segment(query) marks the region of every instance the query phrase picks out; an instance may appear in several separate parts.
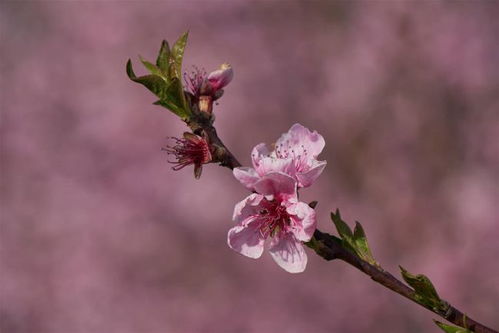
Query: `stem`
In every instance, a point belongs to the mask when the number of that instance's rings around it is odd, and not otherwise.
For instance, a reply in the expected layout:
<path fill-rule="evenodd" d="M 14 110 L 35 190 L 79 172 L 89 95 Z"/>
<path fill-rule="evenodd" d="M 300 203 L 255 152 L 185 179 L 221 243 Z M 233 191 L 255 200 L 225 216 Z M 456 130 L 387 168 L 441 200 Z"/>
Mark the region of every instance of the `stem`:
<path fill-rule="evenodd" d="M 345 248 L 337 238 L 326 233 L 316 230 L 313 239 L 305 244 L 326 260 L 340 259 L 355 267 L 367 275 L 373 280 L 387 288 L 422 306 L 443 318 L 461 327 L 464 327 L 473 332 L 482 333 L 499 333 L 487 327 L 471 318 L 450 304 L 445 312 L 441 312 L 426 305 L 419 302 L 413 289 L 407 286 L 388 272 L 363 260 Z"/>
<path fill-rule="evenodd" d="M 338 238 L 322 232 L 317 229 L 314 233 L 313 239 L 305 244 L 312 249 L 320 256 L 326 260 L 330 260 L 339 259 L 353 266 L 367 275 L 376 282 L 423 307 L 452 323 L 476 333 L 499 333 L 474 320 L 456 308 L 449 304 L 445 312 L 443 312 L 421 303 L 417 300 L 415 291 L 396 278 L 391 274 L 380 267 L 372 265 L 361 259 L 356 255 L 345 248 L 338 240 Z M 215 129 L 212 124 L 214 119 L 210 115 L 192 119 L 187 123 L 194 133 L 203 135 L 207 137 L 215 152 L 215 162 L 219 162 L 221 166 L 231 169 L 242 166 L 231 152 L 226 147 L 218 136 Z"/>

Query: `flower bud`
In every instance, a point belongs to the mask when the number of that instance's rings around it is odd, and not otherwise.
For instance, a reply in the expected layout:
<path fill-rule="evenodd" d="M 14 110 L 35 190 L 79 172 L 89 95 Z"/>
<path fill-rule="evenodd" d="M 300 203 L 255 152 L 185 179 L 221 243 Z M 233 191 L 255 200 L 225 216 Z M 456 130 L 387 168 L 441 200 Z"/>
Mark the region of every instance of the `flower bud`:
<path fill-rule="evenodd" d="M 230 64 L 225 63 L 221 65 L 220 69 L 214 71 L 210 73 L 207 77 L 207 79 L 209 83 L 214 91 L 217 91 L 223 88 L 229 84 L 233 77 L 233 72 L 232 68 Z"/>

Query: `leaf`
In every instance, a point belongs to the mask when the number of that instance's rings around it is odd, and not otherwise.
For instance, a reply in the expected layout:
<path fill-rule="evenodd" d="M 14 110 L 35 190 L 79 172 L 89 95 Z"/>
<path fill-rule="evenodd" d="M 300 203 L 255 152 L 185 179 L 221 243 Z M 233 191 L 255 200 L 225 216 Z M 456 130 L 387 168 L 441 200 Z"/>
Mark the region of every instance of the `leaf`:
<path fill-rule="evenodd" d="M 417 299 L 422 303 L 438 311 L 443 311 L 447 309 L 448 305 L 445 301 L 441 300 L 437 292 L 432 283 L 428 277 L 422 274 L 414 275 L 406 270 L 401 266 L 399 266 L 403 278 L 414 290 L 416 294 Z"/>
<path fill-rule="evenodd" d="M 341 219 L 340 213 L 338 208 L 335 213 L 331 213 L 331 218 L 336 227 L 337 230 L 342 239 L 346 239 L 349 243 L 353 243 L 353 234 L 349 226 Z"/>
<path fill-rule="evenodd" d="M 160 98 L 161 99 L 153 104 L 160 105 L 167 108 L 182 118 L 186 120 L 189 114 L 189 110 L 186 110 L 183 104 L 183 92 L 182 87 L 180 81 L 175 77 L 168 86 L 164 93 Z"/>
<path fill-rule="evenodd" d="M 456 326 L 454 326 L 442 323 L 436 320 L 434 320 L 435 324 L 441 328 L 444 332 L 451 333 L 472 333 L 472 331 L 468 330 L 468 329 Z"/>
<path fill-rule="evenodd" d="M 173 46 L 170 58 L 170 78 L 175 77 L 182 80 L 182 64 L 184 52 L 187 42 L 188 35 L 188 31 L 179 37 Z"/>
<path fill-rule="evenodd" d="M 156 75 L 161 77 L 166 81 L 167 78 L 165 77 L 164 76 L 161 70 L 155 65 L 145 60 L 140 56 L 139 57 L 140 59 L 143 64 L 151 73 L 151 74 Z"/>
<path fill-rule="evenodd" d="M 378 265 L 373 256 L 369 247 L 365 233 L 360 223 L 356 221 L 356 225 L 355 225 L 353 237 L 356 248 L 360 257 L 373 265 Z"/>
<path fill-rule="evenodd" d="M 337 209 L 335 213 L 331 213 L 331 218 L 342 240 L 343 246 L 350 250 L 363 260 L 373 265 L 380 266 L 375 260 L 368 245 L 367 238 L 363 229 L 359 222 L 356 223 L 353 233 L 349 226 L 342 220 L 339 210 Z"/>
<path fill-rule="evenodd" d="M 170 49 L 167 41 L 163 39 L 161 46 L 156 62 L 156 66 L 160 69 L 164 76 L 169 79 L 170 77 L 169 71 L 169 67 Z"/>
<path fill-rule="evenodd" d="M 165 81 L 159 76 L 151 74 L 139 77 L 136 76 L 133 70 L 131 60 L 129 59 L 126 66 L 126 71 L 129 78 L 133 81 L 139 83 L 143 85 L 160 98 L 164 97 L 167 86 Z"/>
<path fill-rule="evenodd" d="M 159 100 L 155 102 L 152 104 L 162 106 L 166 108 L 174 113 L 178 116 L 182 118 L 184 118 L 186 117 L 185 112 L 184 110 L 173 104 L 167 100 Z"/>

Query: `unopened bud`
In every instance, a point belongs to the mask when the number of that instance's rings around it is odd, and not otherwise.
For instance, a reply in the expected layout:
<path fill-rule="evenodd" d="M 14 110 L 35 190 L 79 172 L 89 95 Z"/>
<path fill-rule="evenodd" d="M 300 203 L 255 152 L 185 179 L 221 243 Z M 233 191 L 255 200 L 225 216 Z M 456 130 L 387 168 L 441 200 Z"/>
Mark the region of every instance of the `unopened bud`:
<path fill-rule="evenodd" d="M 208 75 L 207 79 L 214 91 L 220 90 L 221 89 L 228 85 L 233 78 L 233 70 L 230 64 L 225 63 L 221 65 L 220 69 L 216 70 L 212 72 Z"/>

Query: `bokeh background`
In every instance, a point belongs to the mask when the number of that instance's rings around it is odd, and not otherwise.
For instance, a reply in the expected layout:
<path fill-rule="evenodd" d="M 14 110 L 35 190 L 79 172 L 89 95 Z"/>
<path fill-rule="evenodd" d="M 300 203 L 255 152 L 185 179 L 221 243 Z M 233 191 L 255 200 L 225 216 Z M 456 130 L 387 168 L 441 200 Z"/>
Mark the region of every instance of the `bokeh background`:
<path fill-rule="evenodd" d="M 309 266 L 304 274 L 292 275 L 282 271 L 266 253 L 260 260 L 247 259 L 231 251 L 225 243 L 234 204 L 248 194 L 228 170 L 212 165 L 205 167 L 202 180 L 194 180 L 191 168 L 174 173 L 161 149 L 167 136 L 180 136 L 186 127 L 169 112 L 151 104 L 155 96 L 126 77 L 125 62 L 131 57 L 139 74 L 138 54 L 154 61 L 162 39 L 174 40 L 188 28 L 191 34 L 183 67 L 198 65 L 210 71 L 227 61 L 234 66 L 235 76 L 216 110 L 218 133 L 244 164 L 249 164 L 250 149 L 259 142 L 273 142 L 296 121 L 320 132 L 328 142 L 322 156 L 329 164 L 317 184 L 301 193 L 303 200 L 318 200 L 319 228 L 332 233 L 328 213 L 339 206 L 347 222 L 362 221 L 376 257 L 388 270 L 396 273 L 400 263 L 412 272 L 427 274 L 445 299 L 492 327 L 499 328 L 499 212 L 498 208 L 499 154 L 499 3 L 495 1 L 365 1 L 224 1 L 47 1 L 5 2 L 0 3 L 1 63 L 1 159 L 0 332 L 5 333 L 54 333 L 339 332 L 438 332 L 432 314 L 385 289 L 342 262 L 326 262 L 309 251 Z"/>

